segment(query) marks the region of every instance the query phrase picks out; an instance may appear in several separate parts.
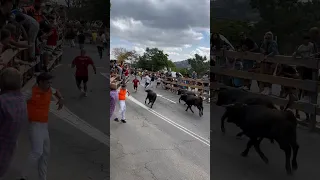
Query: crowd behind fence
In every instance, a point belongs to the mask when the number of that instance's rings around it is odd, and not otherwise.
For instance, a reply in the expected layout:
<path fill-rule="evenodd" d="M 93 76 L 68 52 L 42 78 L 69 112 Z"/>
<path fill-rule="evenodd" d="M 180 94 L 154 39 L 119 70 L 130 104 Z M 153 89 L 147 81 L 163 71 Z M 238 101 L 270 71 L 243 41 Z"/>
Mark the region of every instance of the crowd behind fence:
<path fill-rule="evenodd" d="M 242 51 L 237 51 L 226 48 L 222 48 L 218 50 L 212 48 L 211 79 L 212 79 L 211 86 L 213 91 L 222 87 L 227 88 L 239 88 L 234 81 L 250 81 L 251 86 L 248 90 L 248 93 L 255 93 L 264 98 L 268 98 L 281 107 L 285 105 L 288 102 L 287 97 L 288 94 L 293 94 L 297 98 L 291 108 L 296 110 L 296 116 L 300 117 L 299 111 L 305 112 L 306 120 L 299 120 L 299 123 L 305 126 L 308 126 L 310 130 L 319 130 L 319 123 L 317 120 L 317 115 L 320 115 L 320 110 L 318 102 L 319 84 L 318 80 L 319 62 L 319 58 L 317 54 L 318 50 L 312 50 L 315 55 L 308 56 L 298 55 L 289 56 L 277 55 L 266 57 L 265 53 Z M 234 65 L 238 62 L 251 61 L 254 66 L 250 69 L 245 70 L 234 66 L 230 67 L 223 62 L 233 62 Z M 270 84 L 270 93 L 264 93 L 260 86 L 267 83 Z M 263 70 L 265 65 L 268 65 L 272 71 L 267 73 Z M 305 44 L 312 47 L 317 41 L 306 43 Z M 309 78 L 305 78 L 302 74 L 310 73 Z M 310 98 L 303 99 L 303 95 Z M 254 91 L 253 84 L 257 85 Z M 304 71 L 298 70 L 303 69 Z"/>
<path fill-rule="evenodd" d="M 5 28 L 9 26 L 16 27 L 17 33 L 10 31 L 11 35 L 9 34 L 11 38 L 9 42 L 1 42 L 2 46 L 1 59 L 0 72 L 7 67 L 13 67 L 19 70 L 23 76 L 22 83 L 24 85 L 29 82 L 30 79 L 44 71 L 52 71 L 50 70 L 61 61 L 62 53 L 62 48 L 64 33 L 64 27 L 65 17 L 61 18 L 55 10 L 56 6 L 51 8 L 50 14 L 46 15 L 40 14 L 46 9 L 39 9 L 40 13 L 35 13 L 35 8 L 36 4 L 28 7 L 19 7 L 12 11 L 8 9 L 8 12 L 12 12 L 13 17 L 8 18 L 5 24 L 1 24 L 2 28 L 1 39 L 5 38 L 6 31 Z M 12 3 L 12 1 L 5 1 L 0 5 L 4 8 L 7 7 L 5 3 Z M 36 17 L 36 14 L 41 16 L 39 21 L 39 17 Z M 18 17 L 22 18 L 20 24 Z M 37 28 L 33 31 L 32 27 L 39 27 Z M 22 31 L 26 32 L 25 37 Z M 33 38 L 34 35 L 37 38 Z"/>

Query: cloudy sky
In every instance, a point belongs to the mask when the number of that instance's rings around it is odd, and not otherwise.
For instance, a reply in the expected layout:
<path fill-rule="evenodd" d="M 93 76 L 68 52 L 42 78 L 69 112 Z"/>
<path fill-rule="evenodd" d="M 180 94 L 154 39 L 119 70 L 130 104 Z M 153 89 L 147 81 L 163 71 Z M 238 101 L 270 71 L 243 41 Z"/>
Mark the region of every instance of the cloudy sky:
<path fill-rule="evenodd" d="M 130 50 L 134 50 L 141 54 L 143 53 L 146 47 L 156 47 L 162 50 L 169 55 L 169 58 L 174 61 L 178 61 L 185 60 L 193 56 L 197 53 L 203 56 L 209 56 L 210 48 L 210 11 L 210 0 L 111 0 L 112 5 L 111 10 L 110 28 L 111 44 L 111 49 L 121 47 Z M 114 58 L 112 54 L 110 58 Z"/>

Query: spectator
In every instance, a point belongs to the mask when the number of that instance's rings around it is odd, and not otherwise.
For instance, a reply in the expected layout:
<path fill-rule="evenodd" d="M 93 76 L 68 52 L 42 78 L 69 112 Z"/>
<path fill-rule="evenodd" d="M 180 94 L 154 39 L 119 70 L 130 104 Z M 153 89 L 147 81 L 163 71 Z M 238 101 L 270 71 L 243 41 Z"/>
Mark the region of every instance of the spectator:
<path fill-rule="evenodd" d="M 17 42 L 17 39 L 15 35 L 16 30 L 16 26 L 15 26 L 12 24 L 8 24 L 4 26 L 4 29 L 9 30 L 7 31 L 11 32 L 11 34 L 10 39 L 8 44 L 14 47 L 23 48 L 32 48 L 26 43 Z"/>
<path fill-rule="evenodd" d="M 264 59 L 266 59 L 269 57 L 274 57 L 274 56 L 279 54 L 278 50 L 278 46 L 276 42 L 273 38 L 273 33 L 269 31 L 269 32 L 266 33 L 264 37 L 264 42 L 262 43 L 261 50 L 264 55 L 265 55 Z M 261 66 L 261 73 L 266 74 L 272 75 L 274 70 L 275 69 L 271 66 L 274 64 L 266 62 L 262 62 L 260 66 Z M 273 86 L 269 83 L 260 83 L 260 88 L 262 91 L 261 93 L 266 95 L 270 95 L 271 93 L 271 88 Z"/>
<path fill-rule="evenodd" d="M 111 120 L 113 116 L 114 111 L 116 106 L 116 104 L 118 100 L 118 98 L 117 85 L 112 83 L 111 85 L 110 83 L 110 117 L 109 119 Z"/>
<path fill-rule="evenodd" d="M 47 38 L 47 44 L 45 50 L 51 53 L 52 53 L 57 45 L 57 42 L 59 38 L 58 35 L 57 29 L 53 26 L 52 27 L 51 25 L 47 28 L 50 29 L 50 32 L 44 35 L 43 38 Z"/>
<path fill-rule="evenodd" d="M 106 48 L 107 48 L 107 39 L 106 34 L 103 30 L 101 36 L 101 38 L 103 43 L 103 47 Z"/>
<path fill-rule="evenodd" d="M 15 18 L 17 22 L 21 24 L 26 30 L 28 37 L 28 44 L 33 47 L 30 48 L 30 57 L 33 59 L 35 59 L 36 41 L 39 30 L 40 27 L 38 22 L 36 20 L 29 16 L 25 14 L 20 13 L 18 14 L 17 14 Z"/>
<path fill-rule="evenodd" d="M 2 29 L 0 33 L 1 33 L 0 39 L 1 43 L 1 52 L 3 52 L 7 49 L 14 49 L 16 48 L 10 45 L 11 35 L 10 31 L 9 31 L 6 29 Z"/>
<path fill-rule="evenodd" d="M 97 43 L 97 47 L 100 59 L 102 59 L 103 51 L 104 50 L 103 43 L 103 34 L 101 31 L 99 37 L 98 35 Z"/>
<path fill-rule="evenodd" d="M 20 91 L 21 87 L 21 76 L 20 72 L 13 68 L 5 68 L 0 75 L 0 86 L 1 90 L 0 99 L 0 163 L 0 179 L 3 177 L 7 170 L 10 165 L 13 156 L 20 131 L 21 123 L 27 122 L 27 106 L 23 96 Z"/>
<path fill-rule="evenodd" d="M 13 0 L 3 0 L 1 1 L 0 12 L 0 28 L 1 28 L 6 24 L 7 20 L 9 20 L 11 13 L 11 11 L 13 7 Z"/>
<path fill-rule="evenodd" d="M 84 34 L 83 30 L 81 30 L 79 35 L 78 36 L 78 40 L 80 49 L 83 49 L 84 48 L 85 38 L 86 38 Z"/>
<path fill-rule="evenodd" d="M 241 32 L 240 35 L 240 40 L 241 38 L 240 45 L 241 51 L 246 52 L 259 52 L 259 48 L 257 44 L 250 38 L 248 38 L 244 32 Z M 254 65 L 254 61 L 250 60 L 243 60 L 243 66 L 242 70 L 247 71 L 251 71 L 253 69 Z M 244 89 L 249 90 L 251 85 L 251 80 L 244 80 Z"/>

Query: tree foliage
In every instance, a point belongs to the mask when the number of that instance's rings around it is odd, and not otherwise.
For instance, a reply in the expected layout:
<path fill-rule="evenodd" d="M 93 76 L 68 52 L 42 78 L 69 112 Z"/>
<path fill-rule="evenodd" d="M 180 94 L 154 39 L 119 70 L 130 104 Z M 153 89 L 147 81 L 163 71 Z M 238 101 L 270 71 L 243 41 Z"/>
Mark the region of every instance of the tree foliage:
<path fill-rule="evenodd" d="M 212 28 L 224 35 L 234 44 L 238 43 L 238 38 L 234 36 L 237 36 L 239 32 L 244 31 L 258 43 L 263 40 L 264 33 L 271 30 L 276 37 L 279 45 L 279 49 L 282 54 L 291 54 L 301 42 L 302 35 L 308 32 L 311 27 L 318 27 L 320 24 L 320 11 L 317 10 L 320 8 L 320 0 L 315 0 L 306 2 L 302 2 L 297 0 L 249 0 L 252 9 L 258 11 L 260 15 L 260 20 L 251 28 L 248 21 L 217 20 L 213 16 L 211 20 Z"/>
<path fill-rule="evenodd" d="M 175 65 L 172 61 L 168 59 L 168 54 L 166 54 L 161 50 L 160 50 L 157 48 L 149 48 L 147 47 L 143 55 L 139 57 L 139 61 L 137 62 L 137 66 L 140 68 L 152 71 L 157 71 L 161 70 L 165 68 L 169 69 L 170 68 L 174 68 L 175 66 Z"/>
<path fill-rule="evenodd" d="M 116 62 L 122 63 L 126 61 L 127 60 L 131 61 L 132 64 L 137 58 L 138 60 L 138 55 L 134 50 L 130 51 L 124 48 L 114 48 L 112 51 L 112 53 L 116 59 L 118 61 Z"/>
<path fill-rule="evenodd" d="M 194 71 L 199 75 L 202 75 L 206 73 L 208 71 L 210 66 L 209 61 L 208 61 L 206 56 L 201 56 L 197 54 L 196 53 L 194 58 L 192 58 L 188 59 L 188 63 L 191 65 L 191 69 L 189 70 Z"/>

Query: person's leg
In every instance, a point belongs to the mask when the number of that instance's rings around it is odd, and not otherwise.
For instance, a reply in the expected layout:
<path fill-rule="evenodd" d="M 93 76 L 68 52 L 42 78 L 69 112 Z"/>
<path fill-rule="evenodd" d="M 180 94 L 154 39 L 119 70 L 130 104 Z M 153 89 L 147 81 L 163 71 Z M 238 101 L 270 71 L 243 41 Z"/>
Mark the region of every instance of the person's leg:
<path fill-rule="evenodd" d="M 84 88 L 85 96 L 87 96 L 87 88 L 88 76 L 82 78 L 83 80 L 83 84 Z"/>
<path fill-rule="evenodd" d="M 43 153 L 40 159 L 39 160 L 38 168 L 39 178 L 41 180 L 46 180 L 47 178 L 47 174 L 48 160 L 50 153 L 50 141 L 48 129 L 46 129 L 44 135 L 43 152 Z"/>
<path fill-rule="evenodd" d="M 31 151 L 28 157 L 27 162 L 25 165 L 24 169 L 22 171 L 22 179 L 25 179 L 32 174 L 31 172 L 35 170 L 38 170 L 39 161 L 42 155 L 43 155 L 43 151 L 45 135 L 45 131 L 43 128 L 45 127 L 40 123 L 30 123 L 29 126 L 29 136 L 31 144 Z"/>
<path fill-rule="evenodd" d="M 99 53 L 100 59 L 102 59 L 103 53 L 103 47 L 99 47 Z"/>
<path fill-rule="evenodd" d="M 76 83 L 77 87 L 81 92 L 82 90 L 81 86 L 82 78 L 78 76 L 74 77 L 76 78 Z"/>
<path fill-rule="evenodd" d="M 127 123 L 126 122 L 125 114 L 126 108 L 125 100 L 121 100 L 120 102 L 121 114 L 121 120 L 123 123 Z"/>
<path fill-rule="evenodd" d="M 30 58 L 34 59 L 35 57 L 36 41 L 39 30 L 39 26 L 37 26 L 33 25 L 32 27 L 31 25 L 29 32 L 28 31 L 29 39 L 29 40 L 31 47 L 29 50 Z"/>

